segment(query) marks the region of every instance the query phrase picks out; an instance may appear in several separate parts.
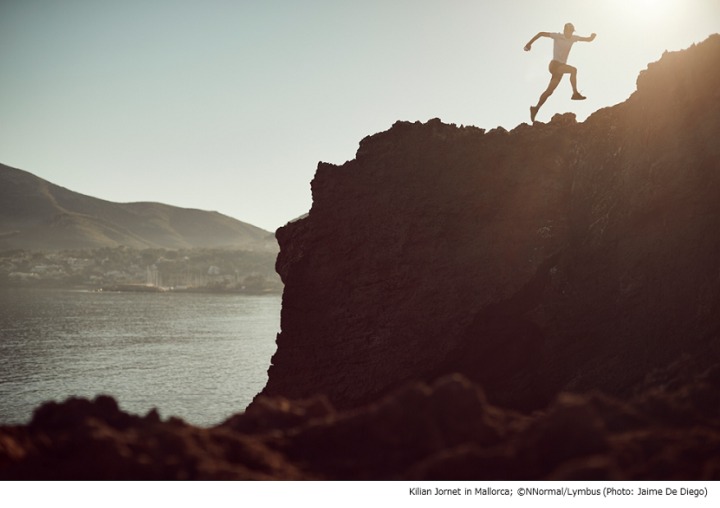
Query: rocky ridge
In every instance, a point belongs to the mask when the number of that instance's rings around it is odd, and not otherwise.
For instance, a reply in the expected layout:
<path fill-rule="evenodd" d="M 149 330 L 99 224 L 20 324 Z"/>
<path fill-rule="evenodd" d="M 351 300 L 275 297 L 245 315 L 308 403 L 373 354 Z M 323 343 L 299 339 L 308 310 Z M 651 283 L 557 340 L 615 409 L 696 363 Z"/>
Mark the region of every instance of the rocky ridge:
<path fill-rule="evenodd" d="M 481 388 L 459 375 L 446 376 L 430 384 L 410 383 L 376 402 L 351 410 L 338 410 L 323 396 L 293 401 L 280 397 L 259 399 L 247 412 L 235 415 L 219 426 L 206 429 L 193 427 L 174 417 L 163 422 L 153 410 L 143 418 L 122 412 L 112 398 L 103 395 L 92 401 L 74 398 L 61 404 L 49 403 L 39 408 L 28 426 L 0 428 L 0 480 L 96 480 L 269 480 L 273 479 L 352 480 L 620 480 L 719 480 L 720 472 L 720 363 L 699 374 L 682 361 L 654 374 L 670 382 L 658 385 L 648 377 L 648 386 L 625 402 L 595 392 L 584 396 L 562 393 L 545 410 L 526 415 L 489 404 Z"/>
<path fill-rule="evenodd" d="M 321 163 L 312 183 L 313 205 L 308 216 L 277 231 L 281 249 L 276 266 L 285 284 L 281 332 L 264 394 L 294 398 L 322 392 L 338 407 L 348 408 L 371 401 L 406 382 L 459 372 L 481 385 L 492 402 L 526 411 L 543 407 L 560 392 L 596 389 L 622 398 L 653 369 L 664 367 L 683 354 L 695 355 L 700 363 L 720 346 L 720 152 L 720 34 L 684 51 L 666 54 L 638 77 L 638 90 L 625 102 L 599 111 L 580 124 L 572 114 L 558 115 L 548 124 L 522 125 L 510 132 L 442 124 L 439 119 L 423 123 L 398 122 L 388 131 L 363 139 L 355 159 L 339 167 Z"/>

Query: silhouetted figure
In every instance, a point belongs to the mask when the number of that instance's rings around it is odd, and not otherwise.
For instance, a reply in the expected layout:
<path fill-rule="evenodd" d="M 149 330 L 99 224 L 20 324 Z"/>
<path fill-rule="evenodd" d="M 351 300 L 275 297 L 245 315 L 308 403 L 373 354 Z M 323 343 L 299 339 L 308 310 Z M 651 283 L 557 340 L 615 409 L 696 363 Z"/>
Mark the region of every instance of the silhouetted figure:
<path fill-rule="evenodd" d="M 588 37 L 582 37 L 574 35 L 574 26 L 570 23 L 566 23 L 562 34 L 558 33 L 540 32 L 529 41 L 524 48 L 525 51 L 530 51 L 532 43 L 541 37 L 547 37 L 553 39 L 554 43 L 553 52 L 553 58 L 549 65 L 549 71 L 551 74 L 551 78 L 547 88 L 541 95 L 536 106 L 530 106 L 531 121 L 534 122 L 536 115 L 540 108 L 558 85 L 563 75 L 567 73 L 570 74 L 570 80 L 573 90 L 572 100 L 584 100 L 586 97 L 580 94 L 577 88 L 577 69 L 567 64 L 567 59 L 571 48 L 574 43 L 579 41 L 590 42 L 595 39 L 596 35 L 594 32 Z"/>

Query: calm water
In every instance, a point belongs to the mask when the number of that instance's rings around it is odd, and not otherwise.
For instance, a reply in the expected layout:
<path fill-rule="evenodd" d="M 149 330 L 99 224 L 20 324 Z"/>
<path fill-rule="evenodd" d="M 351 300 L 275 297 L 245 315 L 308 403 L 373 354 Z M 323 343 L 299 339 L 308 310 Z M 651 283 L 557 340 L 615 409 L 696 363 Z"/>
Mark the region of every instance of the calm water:
<path fill-rule="evenodd" d="M 275 336 L 279 332 L 281 296 L 261 296 L 165 293 L 97 293 L 77 291 L 12 289 L 0 288 L 0 424 L 27 423 L 38 403 L 48 400 L 63 400 L 70 396 L 92 397 L 102 393 L 113 395 L 125 411 L 142 415 L 155 406 L 163 417 L 178 416 L 195 425 L 212 425 L 237 412 L 242 411 L 267 380 L 267 369 L 276 347 Z"/>

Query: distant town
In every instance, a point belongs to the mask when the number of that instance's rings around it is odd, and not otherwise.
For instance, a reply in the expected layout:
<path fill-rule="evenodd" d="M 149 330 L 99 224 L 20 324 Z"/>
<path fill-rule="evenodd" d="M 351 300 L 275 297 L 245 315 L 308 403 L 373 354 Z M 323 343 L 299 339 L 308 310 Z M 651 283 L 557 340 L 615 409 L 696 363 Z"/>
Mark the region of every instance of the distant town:
<path fill-rule="evenodd" d="M 275 255 L 270 253 L 239 250 L 205 249 L 172 250 L 164 249 L 148 249 L 140 250 L 123 247 L 76 250 L 48 252 L 21 250 L 0 252 L 0 287 L 33 287 L 78 288 L 108 291 L 195 291 L 251 293 L 278 293 L 282 291 L 282 283 L 274 269 Z"/>

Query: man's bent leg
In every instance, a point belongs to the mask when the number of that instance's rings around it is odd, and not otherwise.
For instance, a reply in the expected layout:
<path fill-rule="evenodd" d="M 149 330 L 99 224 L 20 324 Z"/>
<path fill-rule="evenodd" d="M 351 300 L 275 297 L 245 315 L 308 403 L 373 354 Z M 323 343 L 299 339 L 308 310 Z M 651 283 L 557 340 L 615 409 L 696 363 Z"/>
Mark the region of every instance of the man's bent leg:
<path fill-rule="evenodd" d="M 577 84 L 577 69 L 574 67 L 568 65 L 570 76 L 570 80 L 573 91 L 573 95 L 572 95 L 571 99 L 576 100 L 583 100 L 586 98 L 578 91 Z"/>
<path fill-rule="evenodd" d="M 571 68 L 570 75 L 570 80 L 571 84 L 574 94 L 579 94 L 579 92 L 577 88 L 577 70 L 575 67 L 567 66 Z"/>

